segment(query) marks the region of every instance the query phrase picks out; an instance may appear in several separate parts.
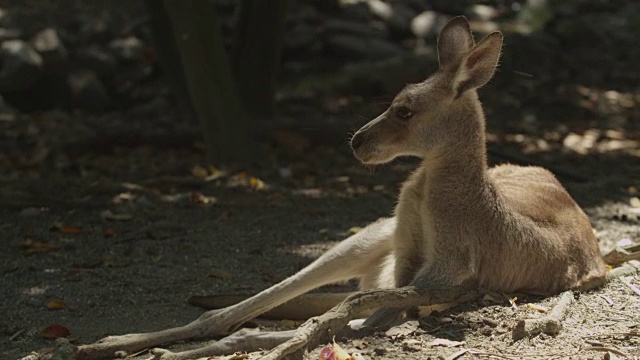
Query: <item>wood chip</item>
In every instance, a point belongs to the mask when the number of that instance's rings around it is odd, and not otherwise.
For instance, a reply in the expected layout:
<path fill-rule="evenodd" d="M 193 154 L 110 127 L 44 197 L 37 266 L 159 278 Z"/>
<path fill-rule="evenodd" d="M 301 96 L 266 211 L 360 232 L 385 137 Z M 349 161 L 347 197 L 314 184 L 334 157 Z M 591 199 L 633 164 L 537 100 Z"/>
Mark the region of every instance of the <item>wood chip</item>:
<path fill-rule="evenodd" d="M 611 306 L 615 305 L 614 304 L 613 300 L 609 297 L 605 295 L 604 295 L 600 294 L 602 295 L 598 295 L 602 298 Z"/>
<path fill-rule="evenodd" d="M 455 347 L 463 345 L 467 342 L 463 341 L 454 341 L 446 339 L 435 339 L 435 340 L 428 342 L 426 345 L 430 347 L 442 346 L 447 347 Z"/>
<path fill-rule="evenodd" d="M 622 282 L 628 287 L 636 294 L 639 296 L 640 296 L 640 288 L 639 288 L 631 283 L 628 277 L 620 277 L 621 282 Z"/>

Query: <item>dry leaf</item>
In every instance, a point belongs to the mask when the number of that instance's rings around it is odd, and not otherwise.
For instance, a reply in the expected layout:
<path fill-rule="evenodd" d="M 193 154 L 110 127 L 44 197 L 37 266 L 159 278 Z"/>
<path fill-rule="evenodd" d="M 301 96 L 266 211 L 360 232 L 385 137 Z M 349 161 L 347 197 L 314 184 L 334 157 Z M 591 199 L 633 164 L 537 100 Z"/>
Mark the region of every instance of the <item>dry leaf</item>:
<path fill-rule="evenodd" d="M 106 210 L 101 213 L 101 215 L 105 220 L 116 221 L 127 221 L 133 219 L 133 215 L 132 214 L 124 213 L 114 213 L 110 210 Z"/>
<path fill-rule="evenodd" d="M 116 231 L 115 229 L 111 227 L 108 227 L 103 229 L 103 236 L 106 237 L 112 237 L 116 235 Z"/>
<path fill-rule="evenodd" d="M 49 228 L 53 231 L 57 231 L 63 234 L 77 235 L 82 233 L 82 227 L 78 226 L 70 225 L 66 225 L 59 223 L 55 223 Z"/>
<path fill-rule="evenodd" d="M 252 189 L 257 190 L 262 190 L 266 188 L 266 184 L 261 180 L 258 178 L 254 177 L 250 177 L 249 180 L 249 185 Z"/>
<path fill-rule="evenodd" d="M 419 328 L 419 322 L 415 320 L 410 320 L 412 321 L 407 321 L 400 325 L 391 328 L 385 332 L 385 335 L 393 339 L 402 338 L 411 335 L 416 332 Z"/>
<path fill-rule="evenodd" d="M 435 340 L 428 342 L 426 345 L 430 347 L 440 346 L 449 347 L 455 347 L 460 346 L 465 344 L 465 342 L 463 341 L 454 341 L 446 339 L 435 339 Z"/>
<path fill-rule="evenodd" d="M 209 174 L 206 168 L 202 167 L 203 166 L 195 165 L 191 170 L 191 174 L 196 177 L 200 179 L 205 179 Z"/>
<path fill-rule="evenodd" d="M 61 246 L 59 244 L 55 244 L 43 242 L 42 241 L 30 238 L 26 238 L 24 242 L 22 243 L 22 247 L 25 253 L 29 254 L 38 253 L 45 253 L 58 250 Z"/>
<path fill-rule="evenodd" d="M 360 227 L 354 226 L 356 227 L 352 227 L 347 231 L 350 233 L 355 234 L 359 232 L 362 228 Z"/>
<path fill-rule="evenodd" d="M 204 180 L 208 182 L 217 180 L 218 179 L 222 178 L 228 175 L 229 174 L 225 171 L 220 170 L 214 167 L 210 167 L 210 172 L 211 174 L 204 179 Z"/>
<path fill-rule="evenodd" d="M 70 335 L 70 331 L 65 326 L 58 324 L 53 324 L 41 331 L 41 336 L 48 339 L 54 339 L 62 337 L 66 337 Z"/>
<path fill-rule="evenodd" d="M 217 201 L 215 197 L 210 197 L 206 196 L 201 193 L 197 192 L 193 192 L 192 194 L 191 192 L 191 200 L 193 203 L 205 205 L 211 205 L 215 203 Z"/>
<path fill-rule="evenodd" d="M 539 312 L 544 313 L 548 312 L 548 308 L 545 307 L 540 305 L 529 303 L 527 303 L 527 305 L 529 308 Z"/>
<path fill-rule="evenodd" d="M 326 347 L 321 350 L 319 356 L 319 360 L 355 360 L 346 351 L 337 344 L 334 339 L 333 345 L 330 347 Z"/>
<path fill-rule="evenodd" d="M 68 306 L 67 305 L 64 301 L 58 300 L 49 300 L 46 305 L 47 309 L 52 310 L 59 310 L 64 309 Z"/>

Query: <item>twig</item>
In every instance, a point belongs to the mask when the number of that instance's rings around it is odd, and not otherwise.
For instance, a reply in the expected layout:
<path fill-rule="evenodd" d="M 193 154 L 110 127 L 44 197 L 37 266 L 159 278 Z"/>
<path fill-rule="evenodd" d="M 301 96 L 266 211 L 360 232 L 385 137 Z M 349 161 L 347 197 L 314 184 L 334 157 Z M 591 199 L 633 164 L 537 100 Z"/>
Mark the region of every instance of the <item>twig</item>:
<path fill-rule="evenodd" d="M 565 291 L 560 297 L 559 301 L 549 313 L 549 314 L 541 318 L 520 320 L 514 328 L 512 332 L 512 340 L 517 341 L 526 337 L 530 338 L 534 337 L 543 332 L 549 335 L 554 335 L 558 334 L 562 327 L 561 321 L 565 316 L 571 303 L 573 302 L 574 296 L 572 291 Z"/>
<path fill-rule="evenodd" d="M 620 277 L 620 281 L 626 285 L 628 287 L 636 294 L 640 296 L 640 288 L 639 288 L 631 283 L 629 279 L 625 277 Z"/>
<path fill-rule="evenodd" d="M 9 341 L 13 341 L 14 340 L 26 331 L 26 329 L 20 329 L 12 335 L 9 339 Z"/>
<path fill-rule="evenodd" d="M 613 336 L 617 335 L 630 336 L 640 336 L 640 332 L 636 331 L 632 331 L 628 332 L 610 332 L 595 334 L 587 335 L 584 337 L 596 337 Z"/>
<path fill-rule="evenodd" d="M 471 350 L 469 349 L 463 349 L 461 350 L 456 352 L 446 357 L 445 360 L 454 360 L 465 354 Z"/>
<path fill-rule="evenodd" d="M 155 348 L 150 351 L 154 359 L 161 360 L 180 360 L 195 359 L 220 355 L 230 354 L 236 352 L 252 352 L 267 348 L 272 348 L 292 338 L 295 334 L 296 330 L 267 332 L 262 332 L 257 329 L 241 329 L 235 333 L 218 341 L 211 342 L 207 345 L 196 349 L 175 353 L 165 349 Z"/>
<path fill-rule="evenodd" d="M 548 315 L 540 318 L 520 320 L 514 328 L 512 332 L 512 340 L 517 341 L 526 337 L 531 338 L 543 332 L 549 335 L 556 335 L 561 329 L 561 320 L 566 314 L 573 300 L 573 295 L 572 291 L 567 291 L 561 294 L 560 299 Z M 596 281 L 589 285 L 589 289 L 601 286 L 612 280 L 619 278 L 623 276 L 636 274 L 638 271 L 633 261 L 631 264 L 616 268 L 609 271 L 606 277 L 599 281 Z"/>
<path fill-rule="evenodd" d="M 585 348 L 581 349 L 578 353 L 586 351 L 598 351 L 611 352 L 617 355 L 623 356 L 627 358 L 630 356 L 623 352 L 616 349 L 606 347 L 602 346 L 592 346 Z"/>
<path fill-rule="evenodd" d="M 631 245 L 620 247 L 615 248 L 611 251 L 603 256 L 606 263 L 612 266 L 617 266 L 628 261 L 633 260 L 640 260 L 640 243 Z"/>
<path fill-rule="evenodd" d="M 299 328 L 293 338 L 275 348 L 260 359 L 265 360 L 278 360 L 304 349 L 318 345 L 326 335 L 334 334 L 346 326 L 349 320 L 362 311 L 373 308 L 393 306 L 403 308 L 425 305 L 471 301 L 485 293 L 484 291 L 459 288 L 423 289 L 417 289 L 413 286 L 395 289 L 366 291 L 354 294 L 328 312 L 316 318 L 310 319 Z"/>
<path fill-rule="evenodd" d="M 470 350 L 469 353 L 476 356 L 483 357 L 492 357 L 504 359 L 507 359 L 510 360 L 515 358 L 511 357 L 504 355 L 493 353 L 482 352 Z"/>

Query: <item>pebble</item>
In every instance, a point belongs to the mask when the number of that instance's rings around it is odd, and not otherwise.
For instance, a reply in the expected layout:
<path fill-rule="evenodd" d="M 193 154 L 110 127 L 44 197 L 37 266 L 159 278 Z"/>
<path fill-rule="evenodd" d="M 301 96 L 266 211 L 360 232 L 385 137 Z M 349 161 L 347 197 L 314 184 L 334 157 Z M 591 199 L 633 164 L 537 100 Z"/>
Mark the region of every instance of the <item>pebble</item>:
<path fill-rule="evenodd" d="M 490 326 L 486 326 L 479 330 L 482 335 L 489 336 L 493 333 L 493 330 Z"/>
<path fill-rule="evenodd" d="M 81 70 L 70 74 L 67 81 L 70 88 L 72 107 L 83 110 L 92 111 L 100 111 L 104 110 L 108 107 L 110 100 L 105 86 L 95 73 L 89 70 Z"/>
<path fill-rule="evenodd" d="M 34 49 L 42 56 L 45 66 L 49 64 L 64 61 L 67 57 L 67 51 L 62 42 L 56 30 L 50 27 L 42 30 L 33 36 L 30 42 Z"/>
<path fill-rule="evenodd" d="M 0 48 L 0 62 L 2 65 L 0 69 L 0 92 L 9 92 L 25 90 L 29 88 L 39 80 L 42 74 L 42 70 L 43 60 L 40 54 L 28 43 L 22 40 L 8 40 L 3 42 Z"/>

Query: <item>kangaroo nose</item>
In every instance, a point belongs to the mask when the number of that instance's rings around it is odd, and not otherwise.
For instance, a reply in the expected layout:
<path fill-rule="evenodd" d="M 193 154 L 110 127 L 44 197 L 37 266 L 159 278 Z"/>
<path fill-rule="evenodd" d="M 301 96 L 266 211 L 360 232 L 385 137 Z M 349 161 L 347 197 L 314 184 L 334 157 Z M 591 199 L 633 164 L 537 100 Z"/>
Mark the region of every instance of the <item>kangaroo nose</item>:
<path fill-rule="evenodd" d="M 354 150 L 360 147 L 364 142 L 364 136 L 361 135 L 363 134 L 357 133 L 352 137 L 351 142 L 351 146 L 353 150 Z"/>

